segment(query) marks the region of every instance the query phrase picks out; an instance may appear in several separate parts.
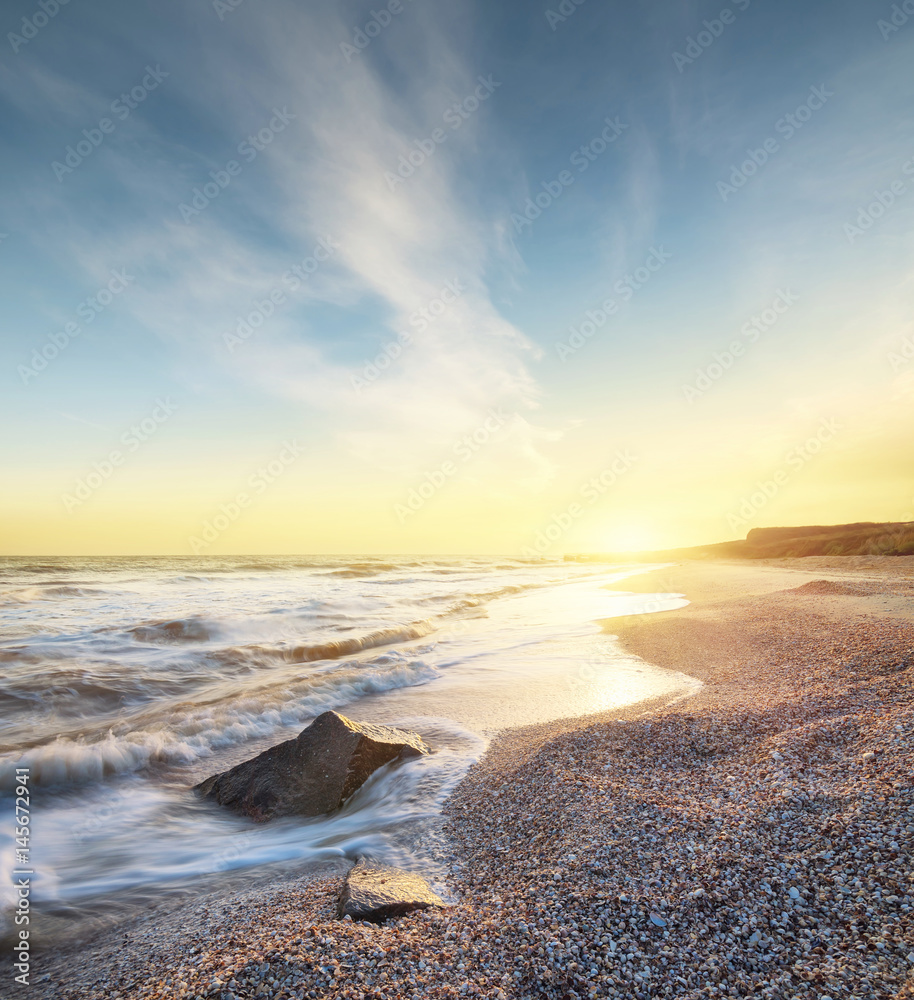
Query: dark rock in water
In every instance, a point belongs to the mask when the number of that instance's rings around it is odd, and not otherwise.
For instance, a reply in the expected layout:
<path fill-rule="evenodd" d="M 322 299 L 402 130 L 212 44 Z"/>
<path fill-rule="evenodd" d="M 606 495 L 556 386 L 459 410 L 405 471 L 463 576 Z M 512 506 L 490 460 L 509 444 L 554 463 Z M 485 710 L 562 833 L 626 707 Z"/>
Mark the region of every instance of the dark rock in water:
<path fill-rule="evenodd" d="M 321 715 L 298 736 L 195 786 L 196 792 L 256 821 L 263 821 L 286 815 L 316 816 L 334 811 L 367 780 L 375 770 L 394 760 L 425 755 L 430 750 L 417 734 L 393 728 L 356 723 L 331 710 Z"/>
<path fill-rule="evenodd" d="M 374 863 L 363 859 L 354 866 L 347 877 L 340 895 L 338 913 L 341 918 L 349 915 L 352 919 L 380 922 L 391 917 L 399 917 L 413 910 L 447 906 L 422 877 L 399 869 Z"/>

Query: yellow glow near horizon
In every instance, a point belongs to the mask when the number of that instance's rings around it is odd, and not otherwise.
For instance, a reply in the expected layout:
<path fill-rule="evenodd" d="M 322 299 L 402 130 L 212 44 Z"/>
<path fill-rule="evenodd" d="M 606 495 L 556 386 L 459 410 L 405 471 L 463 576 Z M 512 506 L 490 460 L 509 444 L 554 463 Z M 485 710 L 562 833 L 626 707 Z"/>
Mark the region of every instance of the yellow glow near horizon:
<path fill-rule="evenodd" d="M 914 519 L 914 465 L 909 444 L 914 430 L 913 385 L 897 379 L 897 394 L 862 393 L 838 407 L 780 413 L 763 426 L 756 426 L 756 409 L 745 412 L 745 391 L 735 418 L 722 423 L 719 411 L 658 412 L 654 423 L 634 421 L 629 435 L 636 460 L 623 470 L 612 470 L 617 451 L 607 448 L 596 420 L 556 438 L 536 441 L 543 463 L 531 467 L 529 442 L 507 434 L 488 443 L 433 489 L 427 472 L 441 466 L 435 457 L 392 469 L 354 461 L 319 445 L 311 446 L 263 489 L 253 474 L 275 451 L 245 440 L 245 451 L 202 446 L 192 462 L 185 451 L 191 436 L 161 436 L 99 484 L 89 479 L 104 445 L 51 438 L 60 452 L 33 453 L 31 439 L 23 438 L 14 473 L 0 499 L 0 554 L 37 555 L 368 553 L 536 555 L 560 559 L 564 553 L 602 553 L 665 550 L 742 538 L 755 527 Z M 820 447 L 815 432 L 830 413 L 838 413 L 839 432 Z M 83 482 L 91 488 L 75 504 L 67 500 Z M 685 422 L 689 433 L 671 433 L 675 417 Z M 250 495 L 243 509 L 236 501 L 241 490 Z"/>
<path fill-rule="evenodd" d="M 612 527 L 605 535 L 605 547 L 607 552 L 628 552 L 649 551 L 660 547 L 657 541 L 656 531 L 641 523 L 623 523 Z"/>

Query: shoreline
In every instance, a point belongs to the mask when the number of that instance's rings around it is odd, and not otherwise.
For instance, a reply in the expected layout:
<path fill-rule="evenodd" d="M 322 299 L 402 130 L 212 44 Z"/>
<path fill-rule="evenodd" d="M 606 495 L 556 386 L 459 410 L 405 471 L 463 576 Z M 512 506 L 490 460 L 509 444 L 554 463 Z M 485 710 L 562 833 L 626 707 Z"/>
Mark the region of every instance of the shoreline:
<path fill-rule="evenodd" d="M 338 872 L 157 912 L 94 937 L 78 954 L 39 952 L 30 997 L 244 997 L 252 995 L 283 997 L 564 997 L 842 996 L 896 1000 L 914 995 L 914 888 L 908 872 L 914 847 L 914 683 L 914 605 L 914 559 L 907 557 L 684 564 L 632 576 L 624 585 L 635 592 L 684 592 L 693 603 L 679 610 L 602 622 L 630 654 L 703 680 L 704 687 L 686 699 L 509 730 L 497 737 L 444 806 L 457 861 L 449 886 L 459 903 L 442 912 L 416 913 L 381 927 L 334 920 Z"/>

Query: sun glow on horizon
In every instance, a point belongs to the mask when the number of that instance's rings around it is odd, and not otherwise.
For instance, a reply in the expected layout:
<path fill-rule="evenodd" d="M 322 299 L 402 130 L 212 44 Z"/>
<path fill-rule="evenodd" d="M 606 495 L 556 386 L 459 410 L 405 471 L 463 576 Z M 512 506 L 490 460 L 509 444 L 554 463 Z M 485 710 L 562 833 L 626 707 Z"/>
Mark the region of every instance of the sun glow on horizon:
<path fill-rule="evenodd" d="M 649 551 L 660 547 L 657 542 L 657 536 L 653 529 L 646 525 L 635 523 L 625 523 L 614 526 L 605 536 L 605 549 L 609 552 L 630 552 Z"/>

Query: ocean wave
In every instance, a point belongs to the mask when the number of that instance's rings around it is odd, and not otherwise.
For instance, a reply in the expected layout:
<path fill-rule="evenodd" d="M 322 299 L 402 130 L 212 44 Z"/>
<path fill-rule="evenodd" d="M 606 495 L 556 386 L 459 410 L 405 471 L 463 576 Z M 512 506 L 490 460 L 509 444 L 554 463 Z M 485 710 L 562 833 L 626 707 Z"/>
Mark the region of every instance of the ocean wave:
<path fill-rule="evenodd" d="M 443 604 L 450 602 L 442 612 L 438 613 L 442 616 L 463 611 L 468 608 L 477 607 L 492 600 L 546 586 L 547 584 L 533 582 L 522 584 L 509 584 L 493 590 L 477 592 L 471 592 L 459 597 L 459 592 L 452 591 L 448 593 L 430 595 L 425 597 L 414 598 L 414 604 L 426 607 Z"/>
<path fill-rule="evenodd" d="M 56 662 L 42 664 L 35 669 L 14 671 L 0 679 L 0 708 L 10 712 L 28 710 L 42 717 L 52 716 L 60 721 L 71 719 L 86 719 L 97 713 L 107 713 L 152 702 L 157 699 L 186 697 L 195 686 L 203 686 L 213 679 L 203 662 L 193 663 L 181 670 L 120 669 L 118 664 L 99 662 L 78 666 L 62 665 Z"/>
<path fill-rule="evenodd" d="M 440 619 L 472 608 L 479 607 L 486 602 L 478 598 L 472 597 L 455 600 L 453 592 L 448 594 L 434 595 L 428 597 L 415 599 L 415 604 L 425 607 L 435 605 L 442 606 L 435 617 Z"/>
<path fill-rule="evenodd" d="M 239 658 L 272 659 L 289 663 L 303 663 L 349 656 L 367 649 L 421 638 L 435 631 L 435 625 L 429 620 L 422 620 L 406 625 L 392 626 L 376 630 L 364 635 L 312 644 L 282 645 L 253 644 L 220 650 L 212 654 L 215 659 L 233 661 Z"/>
<path fill-rule="evenodd" d="M 469 594 L 468 598 L 482 601 L 486 601 L 513 594 L 521 593 L 527 590 L 540 588 L 546 585 L 542 583 L 536 582 L 525 584 L 512 584 L 504 586 L 494 590 Z"/>
<path fill-rule="evenodd" d="M 334 577 L 351 578 L 374 576 L 384 572 L 400 569 L 402 565 L 380 562 L 353 563 L 337 568 L 323 570 L 317 575 Z"/>
<path fill-rule="evenodd" d="M 74 597 L 87 597 L 105 595 L 108 591 L 99 588 L 68 585 L 39 585 L 0 592 L 0 603 L 11 604 L 22 604 L 45 600 L 51 600 Z"/>
<path fill-rule="evenodd" d="M 44 654 L 25 645 L 17 645 L 0 649 L 0 663 L 9 662 L 16 664 L 23 663 L 40 663 L 45 659 Z"/>
<path fill-rule="evenodd" d="M 151 718 L 132 732 L 116 726 L 92 737 L 61 738 L 0 759 L 0 791 L 10 791 L 15 785 L 15 768 L 29 767 L 31 783 L 47 786 L 85 785 L 159 764 L 175 765 L 188 764 L 212 754 L 215 750 L 266 737 L 285 727 L 300 724 L 330 709 L 338 708 L 367 695 L 425 683 L 438 676 L 437 671 L 426 663 L 401 656 L 385 656 L 373 664 L 348 664 L 292 682 L 213 704 L 173 709 L 166 718 Z"/>
<path fill-rule="evenodd" d="M 313 557 L 267 557 L 230 564 L 232 571 L 273 571 L 304 570 L 319 571 L 338 568 L 344 569 L 355 566 L 378 566 L 385 565 L 389 569 L 396 569 L 405 564 L 400 564 L 374 562 L 366 560 L 355 561 L 323 556 Z"/>
<path fill-rule="evenodd" d="M 448 606 L 446 614 L 451 615 L 460 613 L 472 609 L 480 607 L 483 603 L 480 599 L 472 598 L 465 598 L 457 601 Z"/>
<path fill-rule="evenodd" d="M 218 629 L 215 623 L 205 621 L 197 616 L 184 619 L 178 619 L 146 622 L 126 630 L 139 641 L 154 644 L 171 644 L 208 641 L 216 637 Z"/>
<path fill-rule="evenodd" d="M 90 677 L 79 675 L 56 674 L 45 678 L 28 678 L 19 683 L 6 683 L 0 689 L 0 705 L 7 704 L 11 707 L 27 705 L 44 709 L 53 706 L 58 712 L 70 705 L 73 714 L 85 715 L 89 709 L 98 710 L 115 708 L 123 705 L 125 700 L 123 694 Z"/>
<path fill-rule="evenodd" d="M 0 561 L 0 567 L 6 570 L 11 570 L 17 573 L 27 574 L 36 574 L 75 571 L 62 562 L 40 563 L 30 562 L 24 557 L 2 557 Z"/>

